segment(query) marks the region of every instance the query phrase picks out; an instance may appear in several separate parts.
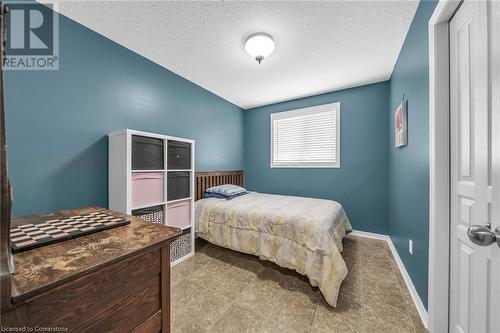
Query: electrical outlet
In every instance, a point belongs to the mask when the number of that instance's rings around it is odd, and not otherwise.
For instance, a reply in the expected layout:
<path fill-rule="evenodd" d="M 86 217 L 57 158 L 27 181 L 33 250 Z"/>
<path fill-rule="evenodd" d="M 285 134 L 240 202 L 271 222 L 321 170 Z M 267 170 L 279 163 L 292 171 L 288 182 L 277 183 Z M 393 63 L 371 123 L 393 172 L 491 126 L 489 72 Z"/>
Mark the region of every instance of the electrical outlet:
<path fill-rule="evenodd" d="M 409 239 L 409 252 L 412 256 L 413 254 L 413 243 L 412 239 Z"/>

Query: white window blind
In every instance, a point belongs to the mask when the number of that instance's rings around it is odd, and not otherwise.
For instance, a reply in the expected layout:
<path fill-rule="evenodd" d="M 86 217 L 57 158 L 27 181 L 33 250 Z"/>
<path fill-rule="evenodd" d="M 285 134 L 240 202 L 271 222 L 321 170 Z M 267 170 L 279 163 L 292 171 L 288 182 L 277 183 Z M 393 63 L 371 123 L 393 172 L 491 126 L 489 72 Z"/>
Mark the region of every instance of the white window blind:
<path fill-rule="evenodd" d="M 271 114 L 271 167 L 324 167 L 336 168 L 340 167 L 340 103 L 333 103 L 313 107 Z"/>

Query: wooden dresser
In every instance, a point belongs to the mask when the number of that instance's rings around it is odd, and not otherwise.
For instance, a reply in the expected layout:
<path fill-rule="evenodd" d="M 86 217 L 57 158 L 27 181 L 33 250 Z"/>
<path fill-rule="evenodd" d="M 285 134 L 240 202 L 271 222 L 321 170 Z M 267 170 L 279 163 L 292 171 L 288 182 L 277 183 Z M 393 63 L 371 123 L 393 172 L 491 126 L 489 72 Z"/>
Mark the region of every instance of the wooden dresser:
<path fill-rule="evenodd" d="M 26 331 L 81 332 L 170 332 L 170 242 L 182 233 L 180 229 L 153 223 L 148 223 L 138 218 L 94 207 L 15 219 L 11 221 L 13 227 L 28 223 L 37 223 L 51 219 L 83 214 L 97 210 L 130 220 L 130 225 L 123 226 L 13 255 L 15 271 L 11 276 L 11 303 L 8 309 L 1 314 L 2 331 L 14 327 L 26 327 Z"/>

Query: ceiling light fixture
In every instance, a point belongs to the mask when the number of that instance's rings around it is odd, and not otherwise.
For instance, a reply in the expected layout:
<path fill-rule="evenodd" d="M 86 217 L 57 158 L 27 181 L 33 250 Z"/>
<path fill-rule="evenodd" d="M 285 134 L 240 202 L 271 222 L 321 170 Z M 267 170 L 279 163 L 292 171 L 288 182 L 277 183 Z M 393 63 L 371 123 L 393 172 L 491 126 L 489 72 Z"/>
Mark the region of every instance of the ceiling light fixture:
<path fill-rule="evenodd" d="M 264 58 L 268 56 L 274 52 L 275 48 L 275 44 L 274 40 L 271 35 L 266 33 L 260 32 L 259 33 L 255 33 L 248 36 L 245 41 L 245 51 L 251 56 L 260 64 Z"/>

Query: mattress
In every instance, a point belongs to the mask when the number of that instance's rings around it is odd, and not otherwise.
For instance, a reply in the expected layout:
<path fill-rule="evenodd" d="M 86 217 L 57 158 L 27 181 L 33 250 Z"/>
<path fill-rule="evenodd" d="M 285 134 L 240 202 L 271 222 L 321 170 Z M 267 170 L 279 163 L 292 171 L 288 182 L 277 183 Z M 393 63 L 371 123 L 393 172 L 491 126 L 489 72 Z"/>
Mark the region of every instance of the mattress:
<path fill-rule="evenodd" d="M 246 195 L 229 200 L 213 198 L 199 199 L 195 204 L 195 222 L 197 235 L 211 243 L 237 251 L 256 255 L 265 260 L 269 260 L 283 267 L 295 270 L 308 277 L 311 285 L 319 287 L 325 299 L 331 306 L 335 308 L 341 283 L 347 274 L 347 267 L 341 255 L 343 237 L 353 229 L 342 206 L 335 201 L 300 197 L 275 195 L 252 192 Z"/>

